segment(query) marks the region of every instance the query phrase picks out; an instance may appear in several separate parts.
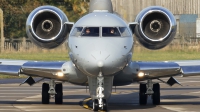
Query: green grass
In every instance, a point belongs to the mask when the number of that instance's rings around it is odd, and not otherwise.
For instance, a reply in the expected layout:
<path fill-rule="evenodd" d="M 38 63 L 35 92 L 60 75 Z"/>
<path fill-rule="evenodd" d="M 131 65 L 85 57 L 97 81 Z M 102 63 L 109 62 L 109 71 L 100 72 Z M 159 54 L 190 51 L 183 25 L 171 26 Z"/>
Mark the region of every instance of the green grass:
<path fill-rule="evenodd" d="M 0 74 L 0 79 L 12 79 L 10 78 L 17 79 L 22 78 L 26 78 L 29 77 L 25 75 L 17 76 L 12 76 Z"/>
<path fill-rule="evenodd" d="M 200 60 L 200 52 L 190 51 L 185 51 L 187 52 L 183 51 L 145 51 L 141 52 L 134 52 L 132 60 L 145 61 L 162 61 L 177 60 Z"/>
<path fill-rule="evenodd" d="M 195 60 L 199 59 L 200 61 L 200 50 L 196 49 L 192 49 L 188 48 L 184 49 L 172 49 L 168 47 L 160 50 L 149 50 L 142 47 L 137 47 L 134 49 L 134 53 L 132 59 L 132 60 L 145 61 L 156 61 L 175 60 Z M 8 52 L 0 53 L 0 59 L 9 59 L 28 60 L 32 60 L 43 61 L 41 60 L 48 61 L 60 61 L 69 60 L 68 52 L 66 50 L 62 51 L 50 50 L 40 50 L 42 51 L 24 52 Z"/>
<path fill-rule="evenodd" d="M 69 57 L 67 52 L 66 51 L 62 52 L 58 51 L 60 52 L 53 51 L 55 52 L 11 52 L 1 53 L 0 55 L 0 59 L 11 59 L 26 60 L 30 60 L 45 61 L 60 61 L 69 60 Z"/>

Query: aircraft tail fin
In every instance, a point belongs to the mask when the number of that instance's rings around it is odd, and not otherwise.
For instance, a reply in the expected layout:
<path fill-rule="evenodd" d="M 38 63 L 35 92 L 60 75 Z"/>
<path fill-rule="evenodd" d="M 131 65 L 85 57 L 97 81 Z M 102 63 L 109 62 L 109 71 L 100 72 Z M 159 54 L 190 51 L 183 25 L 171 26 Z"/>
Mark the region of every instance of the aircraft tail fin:
<path fill-rule="evenodd" d="M 94 12 L 99 11 L 106 11 L 112 13 L 113 13 L 113 9 L 111 0 L 91 0 L 90 3 L 89 11 L 90 13 L 96 11 Z"/>

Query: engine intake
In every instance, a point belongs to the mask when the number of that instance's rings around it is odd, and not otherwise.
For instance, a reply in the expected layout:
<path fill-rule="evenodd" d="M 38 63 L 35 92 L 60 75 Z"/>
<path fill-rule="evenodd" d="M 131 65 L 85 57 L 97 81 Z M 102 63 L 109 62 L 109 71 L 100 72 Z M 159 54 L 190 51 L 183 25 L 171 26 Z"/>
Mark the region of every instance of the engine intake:
<path fill-rule="evenodd" d="M 45 48 L 50 49 L 54 48 L 60 45 L 67 39 L 67 35 L 70 28 L 68 26 L 68 19 L 64 12 L 57 8 L 52 6 L 42 6 L 35 9 L 29 14 L 26 24 L 26 32 L 28 36 L 32 41 L 34 43 L 38 46 L 41 47 Z"/>
<path fill-rule="evenodd" d="M 170 11 L 165 8 L 158 6 L 153 6 L 146 8 L 140 12 L 137 16 L 135 21 L 139 24 L 135 26 L 135 32 L 136 38 L 140 44 L 149 49 L 156 50 L 156 49 L 160 49 L 164 47 L 170 43 L 173 39 L 175 35 L 176 31 L 176 21 L 173 15 Z"/>

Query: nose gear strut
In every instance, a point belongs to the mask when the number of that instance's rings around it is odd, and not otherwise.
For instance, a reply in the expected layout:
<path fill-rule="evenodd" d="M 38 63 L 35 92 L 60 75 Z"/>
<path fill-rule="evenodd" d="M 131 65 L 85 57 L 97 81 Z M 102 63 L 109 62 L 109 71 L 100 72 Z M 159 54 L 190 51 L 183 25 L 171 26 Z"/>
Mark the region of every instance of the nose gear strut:
<path fill-rule="evenodd" d="M 97 85 L 96 94 L 97 100 L 96 98 L 93 102 L 93 109 L 94 111 L 98 111 L 98 109 L 105 111 L 107 111 L 107 106 L 106 99 L 104 99 L 104 95 L 105 97 L 104 92 L 104 78 L 102 74 L 102 72 L 100 72 L 97 78 Z"/>

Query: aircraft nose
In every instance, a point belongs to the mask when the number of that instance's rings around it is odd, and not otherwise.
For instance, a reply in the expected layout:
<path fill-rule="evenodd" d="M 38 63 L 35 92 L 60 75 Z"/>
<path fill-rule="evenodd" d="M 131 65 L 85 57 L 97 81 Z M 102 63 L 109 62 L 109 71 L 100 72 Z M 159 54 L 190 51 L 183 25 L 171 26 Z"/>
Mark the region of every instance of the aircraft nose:
<path fill-rule="evenodd" d="M 130 41 L 124 40 L 127 38 L 109 38 L 109 42 L 107 38 L 101 38 L 95 39 L 93 38 L 89 40 L 88 45 L 80 44 L 83 46 L 80 46 L 74 50 L 74 57 L 76 65 L 81 71 L 89 76 L 97 76 L 101 71 L 103 74 L 104 75 L 112 75 L 118 72 L 123 69 L 126 64 L 127 64 L 128 60 L 127 56 L 128 54 L 131 50 L 131 43 L 127 43 Z M 126 47 L 123 46 L 126 45 Z"/>
<path fill-rule="evenodd" d="M 88 60 L 90 59 L 90 64 L 88 66 L 87 72 L 94 75 L 98 75 L 100 71 L 101 73 L 102 71 L 103 75 L 110 75 L 117 72 L 123 68 L 125 60 L 122 56 L 118 54 L 119 55 L 115 54 L 115 56 L 113 53 L 105 51 L 95 51 L 91 53 L 92 58 L 89 58 Z"/>

